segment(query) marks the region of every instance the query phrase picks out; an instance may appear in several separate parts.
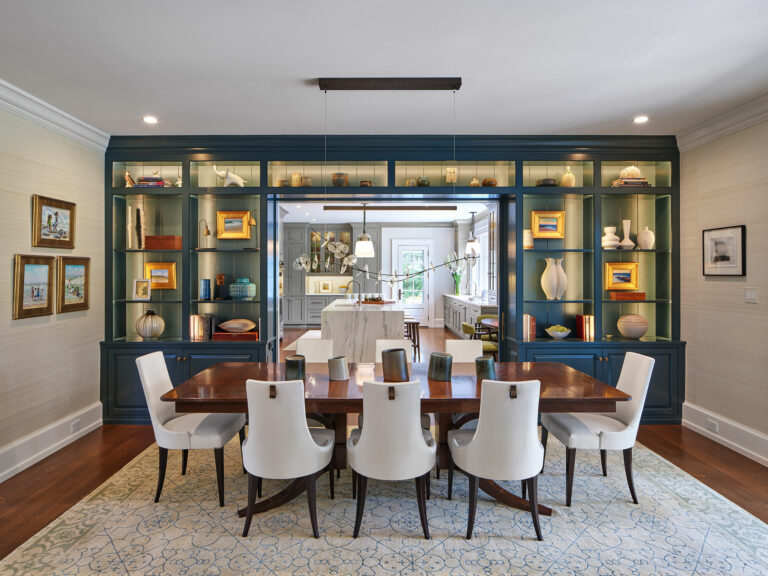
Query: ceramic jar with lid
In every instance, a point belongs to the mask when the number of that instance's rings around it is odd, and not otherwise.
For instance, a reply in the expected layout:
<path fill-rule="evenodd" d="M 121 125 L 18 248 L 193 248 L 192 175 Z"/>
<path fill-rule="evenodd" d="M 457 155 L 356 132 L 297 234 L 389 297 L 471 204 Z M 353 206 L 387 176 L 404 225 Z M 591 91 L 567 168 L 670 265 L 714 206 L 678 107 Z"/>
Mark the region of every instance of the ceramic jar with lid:
<path fill-rule="evenodd" d="M 231 297 L 235 300 L 243 301 L 252 300 L 256 297 L 256 285 L 250 281 L 250 278 L 246 277 L 240 277 L 242 278 L 237 278 L 235 282 L 229 285 L 229 292 Z"/>

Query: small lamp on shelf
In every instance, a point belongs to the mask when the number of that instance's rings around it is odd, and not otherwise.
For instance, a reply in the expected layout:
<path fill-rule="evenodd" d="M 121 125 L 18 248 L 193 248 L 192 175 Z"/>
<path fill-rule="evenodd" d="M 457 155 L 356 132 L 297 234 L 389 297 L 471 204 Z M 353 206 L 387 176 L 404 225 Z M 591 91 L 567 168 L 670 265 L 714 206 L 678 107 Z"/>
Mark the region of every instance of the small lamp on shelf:
<path fill-rule="evenodd" d="M 254 227 L 258 224 L 253 214 L 257 209 L 254 209 L 250 211 L 248 224 L 250 227 Z"/>
<path fill-rule="evenodd" d="M 205 240 L 205 244 L 204 248 L 208 248 L 208 239 L 211 235 L 211 233 L 206 219 L 202 218 L 204 219 L 200 219 L 198 229 L 200 235 L 200 225 L 204 226 L 204 229 L 202 231 L 202 235 Z M 200 238 L 198 238 L 198 245 L 200 248 Z"/>

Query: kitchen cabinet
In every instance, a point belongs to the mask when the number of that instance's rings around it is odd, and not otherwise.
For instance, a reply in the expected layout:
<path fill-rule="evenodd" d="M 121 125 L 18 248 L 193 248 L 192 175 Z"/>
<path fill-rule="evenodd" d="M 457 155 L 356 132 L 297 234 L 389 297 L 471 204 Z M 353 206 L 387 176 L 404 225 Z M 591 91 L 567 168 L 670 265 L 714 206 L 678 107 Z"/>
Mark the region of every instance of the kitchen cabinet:
<path fill-rule="evenodd" d="M 443 294 L 444 310 L 444 326 L 461 338 L 466 339 L 470 337 L 462 331 L 462 323 L 467 322 L 473 325 L 477 322 L 477 318 L 481 315 L 498 315 L 498 310 L 496 306 L 482 301 L 471 301 L 468 296 L 460 296 Z"/>

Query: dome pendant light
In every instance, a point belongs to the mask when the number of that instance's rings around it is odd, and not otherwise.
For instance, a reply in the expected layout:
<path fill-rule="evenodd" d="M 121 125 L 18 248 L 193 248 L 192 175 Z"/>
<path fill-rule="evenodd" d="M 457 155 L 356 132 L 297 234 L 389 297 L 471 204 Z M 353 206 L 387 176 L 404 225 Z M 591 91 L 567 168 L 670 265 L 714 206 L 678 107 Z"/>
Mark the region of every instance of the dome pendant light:
<path fill-rule="evenodd" d="M 466 245 L 465 251 L 465 255 L 474 258 L 480 255 L 481 249 L 481 245 L 479 240 L 475 235 L 475 212 L 471 212 L 471 224 L 470 235 Z"/>
<path fill-rule="evenodd" d="M 366 214 L 365 209 L 366 203 L 363 203 L 363 232 L 357 237 L 354 254 L 359 258 L 371 258 L 375 257 L 374 246 L 370 235 L 366 233 Z"/>

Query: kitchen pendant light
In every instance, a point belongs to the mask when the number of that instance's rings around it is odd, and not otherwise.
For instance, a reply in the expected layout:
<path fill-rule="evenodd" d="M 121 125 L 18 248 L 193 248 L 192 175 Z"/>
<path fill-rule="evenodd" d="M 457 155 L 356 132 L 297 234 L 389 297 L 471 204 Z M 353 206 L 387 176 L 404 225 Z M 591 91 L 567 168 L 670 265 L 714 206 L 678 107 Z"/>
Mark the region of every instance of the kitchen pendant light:
<path fill-rule="evenodd" d="M 475 258 L 480 255 L 481 249 L 481 245 L 479 240 L 475 235 L 475 212 L 471 212 L 471 223 L 470 234 L 465 250 L 465 255 Z"/>
<path fill-rule="evenodd" d="M 356 241 L 354 254 L 359 258 L 371 258 L 375 257 L 375 252 L 373 243 L 370 235 L 366 231 L 366 213 L 365 208 L 367 204 L 363 203 L 363 232 L 357 237 Z"/>

